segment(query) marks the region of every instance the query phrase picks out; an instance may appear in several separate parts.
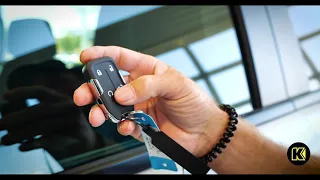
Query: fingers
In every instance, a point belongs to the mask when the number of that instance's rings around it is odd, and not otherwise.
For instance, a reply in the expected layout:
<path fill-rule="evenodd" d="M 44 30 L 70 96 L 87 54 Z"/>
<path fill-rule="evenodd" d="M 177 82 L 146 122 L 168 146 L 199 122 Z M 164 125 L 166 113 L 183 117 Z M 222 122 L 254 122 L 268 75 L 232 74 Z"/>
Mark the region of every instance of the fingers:
<path fill-rule="evenodd" d="M 84 106 L 89 104 L 93 102 L 94 100 L 94 98 L 87 83 L 82 84 L 79 88 L 77 88 L 74 92 L 73 99 L 75 104 L 78 106 Z"/>
<path fill-rule="evenodd" d="M 158 60 L 154 57 L 140 53 L 135 51 L 120 47 L 114 46 L 95 46 L 90 48 L 83 51 L 80 56 L 80 59 L 83 64 L 85 64 L 89 61 L 106 56 L 110 57 L 114 59 L 120 69 L 124 70 L 129 72 L 131 77 L 134 79 L 140 76 L 145 75 L 149 75 L 153 74 L 162 73 L 167 69 L 167 65 L 164 63 Z"/>
<path fill-rule="evenodd" d="M 122 87 L 116 90 L 115 95 L 116 100 L 121 104 L 126 105 L 133 105 L 147 100 L 154 97 L 173 98 L 179 98 L 186 95 L 192 88 L 190 88 L 187 82 L 187 78 L 183 77 L 181 73 L 172 69 L 163 75 L 162 76 L 148 75 L 142 76 L 134 80 Z"/>
<path fill-rule="evenodd" d="M 138 126 L 136 123 L 135 126 L 133 133 L 132 132 L 131 136 L 140 141 L 143 142 L 143 139 Z"/>
<path fill-rule="evenodd" d="M 155 87 L 161 85 L 158 83 L 153 83 L 159 81 L 159 77 L 150 75 L 148 76 L 143 76 L 120 88 L 116 90 L 115 95 L 116 101 L 124 105 L 131 105 L 139 103 L 148 99 L 152 97 L 156 97 L 159 93 L 159 87 Z"/>
<path fill-rule="evenodd" d="M 127 120 L 120 122 L 118 125 L 118 132 L 122 135 L 126 136 L 130 135 L 134 138 L 140 141 L 143 141 L 143 139 L 142 139 L 140 131 L 137 124 L 132 121 Z"/>
<path fill-rule="evenodd" d="M 96 127 L 100 126 L 105 122 L 106 118 L 103 112 L 99 106 L 100 105 L 94 105 L 91 109 L 89 115 L 89 120 L 90 124 L 94 127 Z"/>
<path fill-rule="evenodd" d="M 143 141 L 138 127 L 134 122 L 127 120 L 125 121 L 123 121 L 118 124 L 118 132 L 122 135 L 126 136 L 130 135 L 140 141 Z M 99 106 L 100 105 L 94 105 L 91 109 L 90 113 L 89 114 L 89 120 L 90 124 L 94 127 L 96 127 L 100 126 L 105 122 L 106 118 L 103 112 Z"/>
<path fill-rule="evenodd" d="M 131 79 L 129 75 L 125 75 L 127 76 L 123 76 L 123 78 L 126 84 L 132 81 L 131 80 Z"/>
<path fill-rule="evenodd" d="M 122 135 L 127 136 L 132 134 L 135 128 L 135 123 L 131 121 L 127 120 L 126 121 L 120 122 L 118 125 L 118 132 Z"/>
<path fill-rule="evenodd" d="M 93 102 L 94 100 L 94 98 L 87 83 L 84 83 L 78 88 L 74 91 L 73 99 L 76 105 L 79 106 L 84 106 L 89 104 Z M 124 76 L 124 79 L 126 83 L 129 83 L 131 80 L 132 79 L 128 76 Z"/>
<path fill-rule="evenodd" d="M 138 127 L 134 122 L 127 120 L 125 121 L 123 121 L 118 124 L 118 132 L 122 135 L 126 136 L 130 135 L 136 139 L 140 141 L 143 141 L 141 134 Z M 90 124 L 94 127 L 96 127 L 100 126 L 105 122 L 106 118 L 103 112 L 99 106 L 100 105 L 94 105 L 91 109 L 90 113 L 89 114 L 89 120 Z"/>
<path fill-rule="evenodd" d="M 141 141 L 143 141 L 138 127 L 133 121 L 125 120 L 127 121 L 123 121 L 118 124 L 118 132 L 122 135 L 126 136 L 130 135 L 135 138 Z M 103 112 L 99 106 L 100 105 L 94 105 L 91 109 L 90 113 L 89 114 L 89 120 L 90 124 L 94 127 L 96 127 L 100 126 L 105 122 L 106 118 Z"/>

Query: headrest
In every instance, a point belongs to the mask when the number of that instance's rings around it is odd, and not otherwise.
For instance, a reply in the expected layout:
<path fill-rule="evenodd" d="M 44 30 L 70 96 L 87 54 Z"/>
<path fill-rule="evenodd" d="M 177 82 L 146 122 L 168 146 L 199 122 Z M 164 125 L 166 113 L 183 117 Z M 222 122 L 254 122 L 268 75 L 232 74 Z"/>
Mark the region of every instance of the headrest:
<path fill-rule="evenodd" d="M 16 20 L 11 23 L 9 28 L 8 37 L 8 49 L 11 54 L 16 58 L 30 53 L 47 47 L 51 46 L 55 44 L 55 40 L 52 33 L 50 26 L 45 20 L 37 19 L 22 19 L 20 20 Z M 53 56 L 56 52 L 52 52 L 55 53 L 49 56 Z"/>

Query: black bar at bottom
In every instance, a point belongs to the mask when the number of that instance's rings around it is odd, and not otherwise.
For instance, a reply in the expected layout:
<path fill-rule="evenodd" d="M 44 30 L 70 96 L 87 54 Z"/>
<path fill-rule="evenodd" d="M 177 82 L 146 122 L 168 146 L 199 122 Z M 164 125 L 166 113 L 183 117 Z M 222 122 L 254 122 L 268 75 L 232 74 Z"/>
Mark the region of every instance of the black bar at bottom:
<path fill-rule="evenodd" d="M 152 144 L 169 157 L 189 172 L 189 173 L 194 174 L 207 174 L 210 169 L 210 168 L 197 158 L 177 143 L 164 133 L 160 131 L 156 132 L 152 128 L 148 127 L 144 127 L 143 130 L 146 134 L 150 136 L 152 140 Z"/>

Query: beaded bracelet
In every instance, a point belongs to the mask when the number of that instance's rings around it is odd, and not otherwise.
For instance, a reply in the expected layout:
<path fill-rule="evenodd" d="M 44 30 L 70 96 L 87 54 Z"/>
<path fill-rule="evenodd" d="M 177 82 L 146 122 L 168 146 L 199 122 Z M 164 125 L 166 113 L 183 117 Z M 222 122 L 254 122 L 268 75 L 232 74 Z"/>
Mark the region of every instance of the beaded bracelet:
<path fill-rule="evenodd" d="M 230 138 L 234 136 L 234 132 L 237 128 L 236 129 L 236 124 L 238 124 L 238 115 L 236 112 L 235 108 L 229 105 L 227 105 L 223 104 L 219 106 L 221 110 L 225 111 L 229 116 L 229 119 L 228 126 L 225 133 L 223 135 L 218 144 L 206 155 L 200 158 L 200 160 L 204 162 L 206 165 L 208 162 L 212 162 L 212 160 L 217 158 L 217 154 L 221 154 L 222 153 L 222 149 L 226 148 L 226 143 L 228 143 L 230 142 Z"/>

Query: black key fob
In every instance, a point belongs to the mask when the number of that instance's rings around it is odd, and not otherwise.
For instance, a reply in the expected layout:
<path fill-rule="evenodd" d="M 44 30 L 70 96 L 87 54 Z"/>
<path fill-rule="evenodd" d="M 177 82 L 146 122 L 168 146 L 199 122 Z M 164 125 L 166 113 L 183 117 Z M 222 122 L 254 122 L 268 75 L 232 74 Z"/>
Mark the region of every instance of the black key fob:
<path fill-rule="evenodd" d="M 134 106 L 125 106 L 121 105 L 116 101 L 114 97 L 114 93 L 116 89 L 126 84 L 116 64 L 112 58 L 108 57 L 101 57 L 103 58 L 96 59 L 89 62 L 83 67 L 83 73 L 86 80 L 95 99 L 100 106 L 104 112 L 106 117 L 113 121 L 111 122 L 117 123 L 121 121 L 123 117 L 123 115 L 129 112 L 134 110 Z"/>

